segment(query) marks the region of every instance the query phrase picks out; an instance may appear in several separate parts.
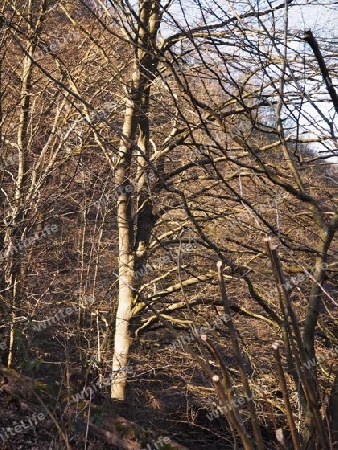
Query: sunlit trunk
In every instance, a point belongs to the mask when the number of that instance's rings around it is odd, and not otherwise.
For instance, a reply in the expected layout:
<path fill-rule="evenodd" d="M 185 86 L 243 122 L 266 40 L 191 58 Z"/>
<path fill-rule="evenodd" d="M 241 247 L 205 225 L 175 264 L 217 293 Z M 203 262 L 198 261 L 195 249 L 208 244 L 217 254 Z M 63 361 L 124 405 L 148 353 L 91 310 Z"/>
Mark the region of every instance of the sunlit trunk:
<path fill-rule="evenodd" d="M 139 193 L 136 207 L 138 211 L 138 217 L 135 224 L 132 219 L 132 197 L 133 185 L 130 180 L 139 179 L 138 190 L 143 188 L 144 180 L 144 155 L 148 156 L 149 134 L 149 103 L 150 85 L 156 69 L 157 58 L 154 52 L 156 45 L 156 36 L 159 26 L 159 12 L 160 2 L 156 0 L 139 1 L 139 26 L 137 38 L 138 45 L 134 47 L 135 59 L 133 77 L 126 108 L 123 129 L 123 138 L 119 151 L 119 160 L 116 172 L 116 180 L 118 192 L 117 217 L 119 244 L 119 287 L 118 306 L 115 324 L 115 344 L 113 362 L 113 377 L 111 392 L 111 397 L 117 399 L 124 399 L 125 393 L 129 350 L 131 342 L 130 331 L 130 324 L 132 316 L 132 304 L 135 297 L 136 287 L 134 278 L 136 259 L 140 253 L 140 249 L 145 247 L 149 241 L 151 230 L 154 224 L 150 199 Z M 132 154 L 136 154 L 139 165 L 138 173 L 131 174 Z M 137 148 L 133 148 L 132 141 L 137 141 Z M 144 256 L 141 250 L 140 258 Z"/>

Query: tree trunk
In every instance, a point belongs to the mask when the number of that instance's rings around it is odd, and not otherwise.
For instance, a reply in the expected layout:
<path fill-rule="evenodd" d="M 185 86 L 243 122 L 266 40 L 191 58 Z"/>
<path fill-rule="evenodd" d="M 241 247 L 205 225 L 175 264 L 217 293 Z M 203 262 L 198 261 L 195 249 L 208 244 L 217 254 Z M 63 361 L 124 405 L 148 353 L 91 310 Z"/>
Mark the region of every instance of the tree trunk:
<path fill-rule="evenodd" d="M 133 247 L 133 226 L 131 214 L 131 197 L 130 184 L 128 176 L 130 169 L 132 150 L 131 145 L 127 142 L 122 142 L 119 151 L 119 157 L 120 159 L 116 174 L 116 178 L 119 192 L 117 210 L 117 218 L 119 245 L 119 262 L 118 266 L 119 284 L 119 288 L 118 307 L 115 322 L 115 343 L 113 361 L 113 373 L 111 389 L 111 397 L 116 399 L 123 400 L 125 395 L 126 379 L 126 371 L 122 370 L 127 367 L 130 342 L 129 325 L 131 317 L 131 312 L 133 297 L 134 266 Z M 133 102 L 129 102 L 127 106 L 123 131 L 126 137 L 133 139 L 136 129 L 136 124 L 135 111 Z"/>
<path fill-rule="evenodd" d="M 23 231 L 25 220 L 25 196 L 27 192 L 27 179 L 28 137 L 30 100 L 32 86 L 32 80 L 33 64 L 30 56 L 32 56 L 35 48 L 29 43 L 28 51 L 29 55 L 24 56 L 21 92 L 19 125 L 18 129 L 17 142 L 19 153 L 19 158 L 18 169 L 16 179 L 15 197 L 13 201 L 14 205 L 13 211 L 5 235 L 5 241 L 4 245 L 7 251 L 7 261 L 5 273 L 5 281 L 9 296 L 10 328 L 8 359 L 7 363 L 8 367 L 12 366 L 14 354 L 15 336 L 15 320 L 20 304 L 20 291 L 21 253 L 23 250 L 20 246 L 23 236 Z"/>
<path fill-rule="evenodd" d="M 138 196 L 138 217 L 135 224 L 133 223 L 131 206 L 133 189 L 130 180 L 136 176 L 131 174 L 133 147 L 132 143 L 138 133 L 137 146 L 137 159 L 139 163 L 139 175 L 141 189 L 146 178 L 145 173 L 144 155 L 148 156 L 149 146 L 149 105 L 150 85 L 157 67 L 156 44 L 156 36 L 159 28 L 160 4 L 159 0 L 144 0 L 139 2 L 139 9 L 137 39 L 133 41 L 135 56 L 134 70 L 125 115 L 123 130 L 123 137 L 119 151 L 119 160 L 116 173 L 116 178 L 118 189 L 117 221 L 118 225 L 119 247 L 119 291 L 118 306 L 115 325 L 115 345 L 113 361 L 113 380 L 111 390 L 111 398 L 123 400 L 125 396 L 129 348 L 131 343 L 130 330 L 130 324 L 132 316 L 132 304 L 136 290 L 134 277 L 136 258 L 136 253 L 149 242 L 149 237 L 155 221 L 148 219 L 151 215 L 151 201 L 142 194 Z M 145 255 L 142 251 L 141 259 Z"/>
<path fill-rule="evenodd" d="M 311 361 L 315 360 L 315 331 L 317 324 L 320 311 L 322 296 L 322 285 L 325 276 L 326 270 L 327 252 L 334 236 L 334 226 L 332 225 L 321 231 L 322 242 L 319 250 L 320 254 L 316 259 L 314 274 L 309 298 L 303 336 L 303 344 L 307 361 Z M 317 424 L 317 430 L 322 428 L 321 442 L 318 436 L 313 434 L 315 416 L 316 411 L 312 410 L 314 406 L 307 403 L 303 404 L 305 418 L 304 423 L 304 436 L 310 450 L 316 446 L 315 440 L 319 440 L 321 448 L 325 448 L 323 441 L 327 441 L 326 431 L 323 424 Z M 317 370 L 315 366 L 310 372 L 306 372 L 306 376 L 310 377 L 309 381 L 309 385 L 313 386 L 314 391 L 313 394 L 318 405 L 320 402 L 318 388 Z"/>

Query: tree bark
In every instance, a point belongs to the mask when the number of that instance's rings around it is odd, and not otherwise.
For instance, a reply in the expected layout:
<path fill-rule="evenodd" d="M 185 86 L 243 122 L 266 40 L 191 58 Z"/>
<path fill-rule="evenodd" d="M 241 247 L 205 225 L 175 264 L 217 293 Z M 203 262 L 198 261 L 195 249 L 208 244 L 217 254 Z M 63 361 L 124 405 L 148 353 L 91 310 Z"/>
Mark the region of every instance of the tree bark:
<path fill-rule="evenodd" d="M 160 2 L 156 0 L 145 0 L 139 2 L 138 28 L 134 42 L 135 61 L 131 87 L 126 109 L 123 130 L 123 138 L 119 151 L 119 161 L 116 174 L 116 179 L 119 191 L 118 202 L 119 268 L 119 295 L 115 331 L 115 345 L 113 361 L 113 380 L 111 390 L 111 397 L 116 399 L 123 400 L 125 396 L 129 348 L 131 343 L 130 330 L 130 324 L 132 316 L 132 305 L 136 290 L 134 277 L 135 265 L 139 265 L 136 259 L 138 254 L 144 264 L 144 251 L 139 250 L 148 244 L 151 231 L 156 221 L 152 215 L 152 206 L 150 197 L 145 195 L 144 184 L 147 180 L 145 173 L 145 162 L 144 157 L 149 155 L 149 100 L 151 83 L 155 74 L 157 64 L 156 47 L 156 38 L 160 22 Z M 137 205 L 138 215 L 134 229 L 131 205 L 132 200 L 131 169 L 133 150 L 132 142 L 134 141 L 138 134 L 137 143 L 138 179 L 140 180 L 138 188 L 139 192 Z M 134 244 L 134 234 L 136 237 Z"/>

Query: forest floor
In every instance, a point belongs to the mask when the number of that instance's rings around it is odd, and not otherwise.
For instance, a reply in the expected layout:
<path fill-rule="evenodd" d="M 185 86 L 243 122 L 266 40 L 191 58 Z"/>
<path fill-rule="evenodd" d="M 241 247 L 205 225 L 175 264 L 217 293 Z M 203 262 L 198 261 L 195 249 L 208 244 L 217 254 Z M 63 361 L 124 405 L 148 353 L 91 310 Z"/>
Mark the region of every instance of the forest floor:
<path fill-rule="evenodd" d="M 38 335 L 35 341 L 28 343 L 29 349 L 19 372 L 0 366 L 0 450 L 59 450 L 63 449 L 164 450 L 222 450 L 234 449 L 231 431 L 225 418 L 221 413 L 216 419 L 210 415 L 215 410 L 216 398 L 212 384 L 190 355 L 179 346 L 172 348 L 173 337 L 165 330 L 157 326 L 134 342 L 130 356 L 126 400 L 122 402 L 110 400 L 110 385 L 103 380 L 110 380 L 110 363 L 106 363 L 100 371 L 99 380 L 96 373 L 86 373 L 85 367 L 78 364 L 80 348 L 84 348 L 78 338 L 67 336 L 61 328 L 51 327 Z M 281 340 L 280 331 L 275 326 L 252 320 L 249 328 L 246 316 L 234 314 L 235 327 L 241 331 L 239 338 L 248 377 L 253 390 L 257 413 L 267 450 L 276 449 L 275 431 L 280 427 L 284 429 L 287 443 L 289 438 L 285 423 L 285 414 L 282 396 L 277 378 L 271 344 Z M 219 349 L 231 373 L 237 398 L 243 395 L 240 378 L 229 342 L 227 327 L 222 325 L 216 331 Z M 327 342 L 319 336 L 317 340 L 317 351 L 320 359 L 333 367 L 337 355 L 331 354 Z M 251 429 L 248 411 L 245 404 L 239 410 L 247 429 Z M 292 391 L 293 382 L 291 376 L 287 375 L 293 407 L 297 408 L 297 393 Z M 329 385 L 326 371 L 320 373 L 322 386 Z M 84 389 L 92 386 L 94 394 L 81 396 Z M 191 339 L 190 345 L 198 352 L 197 344 Z M 103 360 L 110 361 L 112 356 L 108 351 Z M 187 331 L 179 331 L 181 335 L 189 335 Z M 101 387 L 95 388 L 100 381 Z M 65 347 L 68 353 L 65 359 Z M 74 400 L 79 393 L 78 401 Z"/>

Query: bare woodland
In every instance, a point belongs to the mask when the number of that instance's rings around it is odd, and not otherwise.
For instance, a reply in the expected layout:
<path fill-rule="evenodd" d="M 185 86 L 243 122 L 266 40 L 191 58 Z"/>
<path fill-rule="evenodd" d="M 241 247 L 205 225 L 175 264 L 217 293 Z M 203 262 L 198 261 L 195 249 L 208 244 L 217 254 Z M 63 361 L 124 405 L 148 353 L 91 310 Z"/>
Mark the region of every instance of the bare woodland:
<path fill-rule="evenodd" d="M 338 449 L 337 229 L 338 119 L 338 50 L 336 2 L 295 1 L 109 0 L 3 0 L 0 6 L 0 364 L 0 449 L 146 449 Z M 332 23 L 306 30 L 301 19 L 305 14 L 332 15 Z"/>

